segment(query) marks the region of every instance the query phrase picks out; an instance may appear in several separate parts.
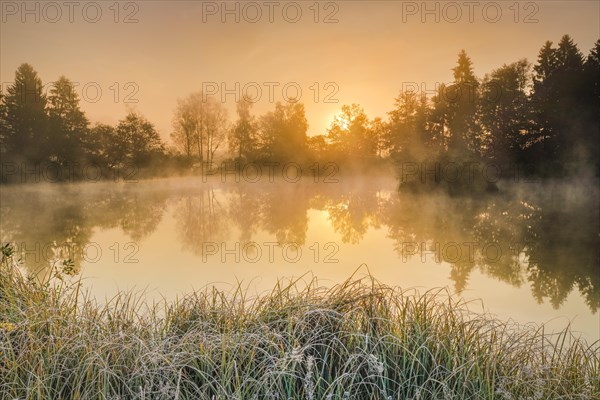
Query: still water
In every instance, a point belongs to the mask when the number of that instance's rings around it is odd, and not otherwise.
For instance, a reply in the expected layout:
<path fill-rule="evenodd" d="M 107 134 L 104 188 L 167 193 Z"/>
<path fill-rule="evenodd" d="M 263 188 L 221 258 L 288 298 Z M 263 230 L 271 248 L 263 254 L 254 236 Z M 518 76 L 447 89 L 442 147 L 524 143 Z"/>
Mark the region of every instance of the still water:
<path fill-rule="evenodd" d="M 560 330 L 570 323 L 573 330 L 590 340 L 600 339 L 599 192 L 596 182 L 510 182 L 502 184 L 498 193 L 476 196 L 449 196 L 443 193 L 398 192 L 396 180 L 354 176 L 330 183 L 320 181 L 236 183 L 200 178 L 176 178 L 124 183 L 94 183 L 6 186 L 0 191 L 0 241 L 13 243 L 22 256 L 24 269 L 31 273 L 47 270 L 56 261 L 71 257 L 91 294 L 101 301 L 122 289 L 146 290 L 147 295 L 172 298 L 213 283 L 225 289 L 241 282 L 252 294 L 271 289 L 278 278 L 317 276 L 322 285 L 337 284 L 355 273 L 358 277 L 370 273 L 383 283 L 421 291 L 443 287 L 467 300 L 481 299 L 470 308 L 522 323 L 546 323 L 549 330 Z"/>

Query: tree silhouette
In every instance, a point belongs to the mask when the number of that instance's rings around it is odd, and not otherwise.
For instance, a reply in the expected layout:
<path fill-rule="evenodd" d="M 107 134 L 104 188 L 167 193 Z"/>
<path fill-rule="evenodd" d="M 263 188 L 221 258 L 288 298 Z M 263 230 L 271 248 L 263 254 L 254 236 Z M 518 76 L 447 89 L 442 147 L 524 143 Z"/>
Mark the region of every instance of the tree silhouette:
<path fill-rule="evenodd" d="M 195 156 L 198 162 L 212 167 L 215 154 L 225 141 L 228 128 L 227 111 L 224 105 L 213 97 L 207 96 L 200 91 L 192 94 L 183 100 L 179 100 L 173 120 L 174 131 L 171 136 L 176 147 L 187 157 Z"/>
<path fill-rule="evenodd" d="M 3 140 L 4 152 L 18 159 L 22 159 L 36 163 L 48 160 L 48 142 L 47 117 L 45 112 L 47 100 L 43 88 L 41 79 L 31 65 L 25 63 L 20 65 L 15 74 L 15 82 L 8 87 L 4 101 Z"/>
<path fill-rule="evenodd" d="M 250 113 L 252 107 L 252 103 L 244 97 L 236 104 L 238 119 L 230 132 L 229 143 L 231 153 L 235 155 L 238 161 L 242 164 L 253 160 L 256 155 L 257 139 L 257 134 L 258 128 L 256 120 Z"/>
<path fill-rule="evenodd" d="M 131 112 L 117 125 L 115 135 L 115 140 L 118 144 L 112 154 L 116 163 L 122 165 L 132 164 L 138 166 L 148 165 L 153 156 L 155 156 L 163 151 L 163 145 L 159 135 L 152 124 L 141 115 Z"/>
<path fill-rule="evenodd" d="M 0 88 L 0 157 L 6 150 L 6 136 L 8 131 L 7 120 L 7 113 L 5 101 L 5 96 L 1 87 Z"/>
<path fill-rule="evenodd" d="M 197 117 L 197 107 L 202 104 L 194 102 L 198 98 L 191 96 L 185 100 L 179 99 L 172 123 L 174 130 L 170 137 L 177 149 L 190 159 L 192 158 L 197 147 L 198 157 L 202 162 L 203 153 L 202 145 L 203 141 L 202 136 L 198 134 L 200 131 L 199 120 Z"/>
<path fill-rule="evenodd" d="M 328 130 L 328 138 L 335 152 L 343 159 L 361 163 L 372 162 L 377 153 L 378 140 L 371 126 L 371 122 L 367 116 L 363 108 L 357 104 L 342 106 L 341 113 L 337 115 Z"/>
<path fill-rule="evenodd" d="M 597 111 L 600 110 L 600 38 L 591 50 L 584 64 L 584 78 L 583 88 L 585 92 L 582 99 L 582 105 L 584 116 L 587 126 L 583 133 L 582 139 L 583 143 L 582 147 L 588 152 L 584 156 L 591 164 L 595 164 L 595 175 L 600 177 L 600 113 Z"/>
<path fill-rule="evenodd" d="M 208 97 L 205 103 L 206 114 L 204 120 L 206 136 L 206 161 L 212 169 L 215 154 L 218 150 L 225 142 L 229 130 L 227 110 L 225 106 L 212 97 Z"/>
<path fill-rule="evenodd" d="M 535 117 L 538 133 L 543 144 L 543 160 L 548 164 L 553 163 L 552 170 L 562 170 L 565 165 L 556 163 L 572 160 L 581 144 L 581 134 L 588 128 L 582 125 L 584 120 L 581 108 L 581 96 L 585 91 L 583 87 L 584 82 L 582 78 L 584 61 L 583 55 L 568 35 L 564 35 L 559 43 L 558 48 L 553 48 L 551 42 L 547 42 L 540 51 L 537 64 L 534 68 L 536 73 L 534 83 L 534 90 L 532 98 L 536 113 Z"/>
<path fill-rule="evenodd" d="M 590 53 L 587 58 L 585 62 L 584 68 L 586 76 L 586 83 L 590 89 L 591 97 L 596 101 L 600 101 L 600 38 L 595 43 L 594 47 L 590 51 Z"/>
<path fill-rule="evenodd" d="M 250 114 L 252 103 L 243 98 L 237 105 L 237 121 L 230 127 L 225 105 L 213 97 L 197 91 L 178 101 L 173 117 L 172 146 L 167 154 L 156 130 L 149 121 L 132 112 L 115 127 L 100 124 L 90 129 L 73 84 L 63 75 L 51 86 L 47 97 L 37 72 L 28 64 L 22 64 L 16 71 L 14 83 L 4 92 L 0 92 L 0 150 L 3 160 L 25 162 L 30 168 L 32 164 L 53 163 L 65 168 L 69 163 L 92 162 L 107 170 L 114 170 L 125 164 L 148 169 L 165 170 L 169 160 L 181 170 L 196 165 L 216 167 L 215 160 L 229 149 L 228 156 L 241 164 L 253 162 L 299 162 L 308 167 L 318 161 L 333 162 L 361 170 L 406 162 L 442 164 L 494 163 L 511 176 L 513 164 L 531 169 L 528 173 L 549 176 L 573 175 L 583 171 L 600 175 L 600 39 L 585 58 L 570 36 L 564 35 L 556 47 L 548 40 L 540 50 L 531 76 L 529 63 L 524 59 L 494 69 L 480 81 L 474 74 L 472 61 L 464 50 L 460 51 L 452 73 L 453 82 L 439 86 L 431 98 L 416 92 L 400 93 L 386 118 L 368 116 L 359 104 L 345 105 L 324 134 L 308 137 L 308 125 L 303 104 L 294 100 L 276 103 L 274 109 L 257 118 Z M 479 188 L 498 189 L 480 182 L 473 184 L 459 180 L 445 186 L 452 193 L 480 193 Z"/>
<path fill-rule="evenodd" d="M 58 163 L 62 164 L 73 163 L 83 158 L 82 149 L 83 139 L 89 123 L 83 112 L 79 109 L 79 98 L 71 82 L 66 77 L 62 76 L 53 84 L 48 99 L 48 113 L 50 128 L 49 136 L 51 147 L 51 153 Z"/>
<path fill-rule="evenodd" d="M 447 87 L 445 92 L 439 94 L 438 96 L 443 96 L 443 100 L 446 104 L 447 117 L 446 118 L 449 138 L 448 141 L 448 151 L 452 158 L 459 158 L 478 148 L 477 136 L 479 131 L 477 124 L 476 113 L 478 102 L 478 89 L 479 83 L 473 72 L 471 59 L 467 55 L 463 49 L 459 54 L 457 66 L 453 68 L 454 83 Z"/>
<path fill-rule="evenodd" d="M 295 101 L 284 104 L 280 102 L 276 102 L 275 110 L 267 113 L 260 118 L 260 130 L 258 143 L 260 159 L 267 161 L 288 162 L 296 162 L 303 161 L 306 156 L 308 123 L 305 114 L 304 104 Z"/>
<path fill-rule="evenodd" d="M 394 159 L 402 161 L 421 161 L 427 158 L 437 158 L 436 151 L 431 147 L 432 143 L 432 139 L 427 128 L 427 121 L 430 109 L 425 94 L 419 95 L 415 92 L 403 92 L 395 99 L 395 109 L 388 113 L 390 119 L 389 128 L 388 150 Z"/>
<path fill-rule="evenodd" d="M 118 138 L 114 127 L 104 124 L 97 124 L 96 126 L 88 130 L 82 139 L 84 149 L 88 162 L 98 167 L 111 169 L 117 167 L 119 162 L 116 156 L 121 151 L 120 142 Z"/>
<path fill-rule="evenodd" d="M 512 163 L 523 159 L 522 150 L 530 146 L 534 138 L 531 137 L 530 126 L 531 115 L 527 92 L 530 85 L 529 76 L 530 65 L 524 59 L 495 70 L 484 78 L 481 87 L 480 117 L 484 135 L 483 153 L 490 159 L 507 168 Z"/>

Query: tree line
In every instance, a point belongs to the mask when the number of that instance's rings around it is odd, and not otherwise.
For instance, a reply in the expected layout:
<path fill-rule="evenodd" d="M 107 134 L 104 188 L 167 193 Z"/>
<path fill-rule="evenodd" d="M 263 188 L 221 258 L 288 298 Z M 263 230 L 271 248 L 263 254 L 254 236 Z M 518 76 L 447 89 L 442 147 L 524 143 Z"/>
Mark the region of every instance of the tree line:
<path fill-rule="evenodd" d="M 152 123 L 138 113 L 131 112 L 115 126 L 100 124 L 92 126 L 82 110 L 72 82 L 64 76 L 59 78 L 47 94 L 37 73 L 29 64 L 22 64 L 16 72 L 14 83 L 0 97 L 0 154 L 4 163 L 17 162 L 28 164 L 52 163 L 62 168 L 74 163 L 92 163 L 103 170 L 110 171 L 129 166 L 156 171 L 187 171 L 195 166 L 216 166 L 216 160 L 226 160 L 240 167 L 247 163 L 290 162 L 310 163 L 321 161 L 362 168 L 388 163 L 421 162 L 447 163 L 452 162 L 481 161 L 495 164 L 505 172 L 515 165 L 529 165 L 537 175 L 556 176 L 579 172 L 583 165 L 598 175 L 600 114 L 600 39 L 586 58 L 570 37 L 565 34 L 556 47 L 548 40 L 540 50 L 535 66 L 523 59 L 502 66 L 480 78 L 474 75 L 472 60 L 462 50 L 453 71 L 453 83 L 438 85 L 433 97 L 417 90 L 406 90 L 400 93 L 386 118 L 369 118 L 359 104 L 345 105 L 324 134 L 308 136 L 308 124 L 303 103 L 298 102 L 276 103 L 274 109 L 261 116 L 252 115 L 252 103 L 243 98 L 236 104 L 236 119 L 230 122 L 225 104 L 198 91 L 177 102 L 172 121 L 171 146 L 165 144 Z"/>
<path fill-rule="evenodd" d="M 164 159 L 165 149 L 158 132 L 150 122 L 138 113 L 131 112 L 115 126 L 100 124 L 91 127 L 88 119 L 80 108 L 78 96 L 73 83 L 63 75 L 53 83 L 47 93 L 36 71 L 28 64 L 22 64 L 16 71 L 15 80 L 1 96 L 0 111 L 0 150 L 3 166 L 13 163 L 17 163 L 25 168 L 51 163 L 58 167 L 67 167 L 75 165 L 92 164 L 104 170 L 123 168 L 125 165 L 143 167 Z"/>

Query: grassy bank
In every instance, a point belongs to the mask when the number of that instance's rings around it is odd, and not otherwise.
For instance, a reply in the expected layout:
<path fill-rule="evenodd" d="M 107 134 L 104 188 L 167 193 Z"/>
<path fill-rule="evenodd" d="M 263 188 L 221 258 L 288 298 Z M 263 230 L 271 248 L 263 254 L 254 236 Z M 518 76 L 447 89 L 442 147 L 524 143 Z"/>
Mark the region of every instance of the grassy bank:
<path fill-rule="evenodd" d="M 99 305 L 79 291 L 79 283 L 71 283 L 60 274 L 51 285 L 21 276 L 8 247 L 3 248 L 0 279 L 0 399 L 444 399 L 590 399 L 600 395 L 599 347 L 574 338 L 566 331 L 558 338 L 544 335 L 543 330 L 510 325 L 484 316 L 469 313 L 464 303 L 449 301 L 443 293 L 430 292 L 420 295 L 391 288 L 369 278 L 349 281 L 332 288 L 318 287 L 315 282 L 278 284 L 270 294 L 249 299 L 243 290 L 225 293 L 212 289 L 194 293 L 174 303 L 148 304 L 132 293 L 121 293 L 106 305 Z M 69 265 L 61 265 L 56 271 L 62 273 Z"/>

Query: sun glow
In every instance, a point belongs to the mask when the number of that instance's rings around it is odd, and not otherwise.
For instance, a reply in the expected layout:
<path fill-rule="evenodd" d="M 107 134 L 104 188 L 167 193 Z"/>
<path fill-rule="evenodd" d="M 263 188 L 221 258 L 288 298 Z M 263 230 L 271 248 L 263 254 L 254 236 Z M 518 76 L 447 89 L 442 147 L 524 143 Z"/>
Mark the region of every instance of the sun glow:
<path fill-rule="evenodd" d="M 351 122 L 346 116 L 342 114 L 339 114 L 334 116 L 330 125 L 332 127 L 336 126 L 338 127 L 342 130 L 348 130 L 350 126 Z"/>

